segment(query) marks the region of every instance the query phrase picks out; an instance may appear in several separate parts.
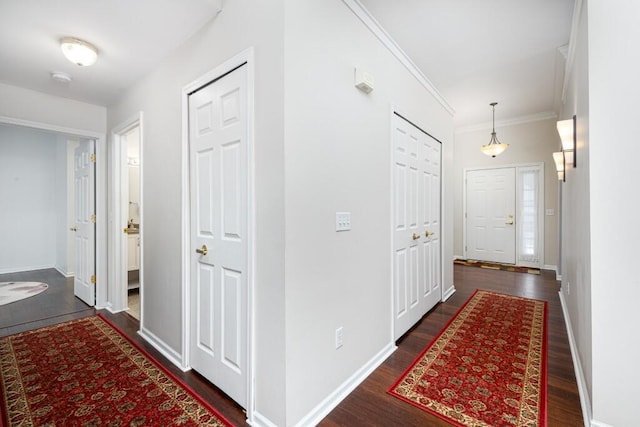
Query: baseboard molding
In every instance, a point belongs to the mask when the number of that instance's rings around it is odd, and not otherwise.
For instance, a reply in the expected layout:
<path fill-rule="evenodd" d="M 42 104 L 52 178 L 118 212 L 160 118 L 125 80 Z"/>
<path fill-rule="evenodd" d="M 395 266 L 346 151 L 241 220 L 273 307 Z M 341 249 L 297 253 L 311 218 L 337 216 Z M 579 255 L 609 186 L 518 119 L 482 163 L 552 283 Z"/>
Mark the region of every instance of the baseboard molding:
<path fill-rule="evenodd" d="M 55 269 L 62 275 L 67 278 L 72 277 L 76 274 L 73 272 L 67 272 L 63 271 L 61 267 L 57 266 L 54 266 Z"/>
<path fill-rule="evenodd" d="M 596 423 L 596 421 L 591 419 L 591 405 L 584 375 L 580 360 L 576 342 L 572 329 L 566 301 L 562 292 L 559 292 L 559 295 L 567 332 L 574 368 L 578 388 L 584 423 L 585 427 L 595 426 L 606 427 L 608 425 L 601 423 Z"/>
<path fill-rule="evenodd" d="M 556 272 L 557 274 L 557 266 L 555 265 L 545 265 L 547 264 L 543 265 L 542 269 L 546 270 L 550 270 Z"/>
<path fill-rule="evenodd" d="M 51 264 L 46 265 L 28 266 L 0 269 L 0 274 L 18 273 L 21 272 L 32 271 L 55 268 L 55 266 Z"/>
<path fill-rule="evenodd" d="M 325 417 L 345 398 L 379 366 L 394 352 L 397 348 L 394 342 L 390 342 L 371 359 L 336 389 L 299 421 L 295 425 L 296 427 L 315 426 Z"/>
<path fill-rule="evenodd" d="M 147 330 L 141 326 L 141 330 L 137 333 L 145 340 L 150 344 L 164 356 L 172 363 L 177 366 L 180 370 L 185 371 L 190 369 L 183 369 L 182 363 L 182 359 L 181 355 L 169 346 L 163 341 L 154 334 Z"/>
<path fill-rule="evenodd" d="M 613 427 L 612 425 L 602 422 L 595 420 L 591 420 L 591 427 Z"/>
<path fill-rule="evenodd" d="M 443 294 L 442 301 L 443 302 L 447 301 L 455 292 L 456 290 L 454 286 L 450 286 L 452 287 L 450 288 Z"/>
<path fill-rule="evenodd" d="M 259 413 L 254 411 L 253 416 L 253 420 L 247 420 L 247 423 L 253 427 L 278 427 L 276 423 L 271 422 L 268 418 Z"/>
<path fill-rule="evenodd" d="M 465 257 L 461 255 L 454 255 L 453 258 L 454 261 L 460 259 L 465 259 Z"/>

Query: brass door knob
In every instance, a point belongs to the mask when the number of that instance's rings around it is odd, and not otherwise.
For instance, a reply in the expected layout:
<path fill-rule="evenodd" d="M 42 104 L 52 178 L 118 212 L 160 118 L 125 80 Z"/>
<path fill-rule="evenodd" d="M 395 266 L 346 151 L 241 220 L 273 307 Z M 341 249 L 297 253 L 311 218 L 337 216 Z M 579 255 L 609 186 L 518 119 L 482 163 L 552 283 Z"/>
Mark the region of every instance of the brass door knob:
<path fill-rule="evenodd" d="M 419 234 L 415 233 L 414 232 L 412 236 L 413 240 L 416 240 L 420 238 L 421 236 Z"/>
<path fill-rule="evenodd" d="M 125 234 L 129 234 L 129 228 L 127 227 L 126 226 L 123 230 L 123 231 Z"/>
<path fill-rule="evenodd" d="M 208 250 L 207 246 L 203 244 L 201 248 L 199 248 L 195 249 L 195 252 L 204 256 L 206 256 L 208 252 Z"/>
<path fill-rule="evenodd" d="M 427 231 L 425 233 L 425 237 L 429 237 L 430 236 L 435 235 L 435 232 L 431 232 Z"/>
<path fill-rule="evenodd" d="M 75 227 L 70 227 L 69 230 L 75 232 L 77 231 L 77 227 L 73 226 Z"/>

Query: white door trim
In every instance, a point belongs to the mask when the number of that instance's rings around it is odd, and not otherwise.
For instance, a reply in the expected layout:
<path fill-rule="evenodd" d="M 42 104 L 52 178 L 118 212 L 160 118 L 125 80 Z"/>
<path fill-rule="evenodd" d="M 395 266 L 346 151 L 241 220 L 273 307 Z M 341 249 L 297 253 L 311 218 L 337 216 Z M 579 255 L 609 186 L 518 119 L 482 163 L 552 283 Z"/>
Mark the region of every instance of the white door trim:
<path fill-rule="evenodd" d="M 127 236 L 122 231 L 127 221 L 121 214 L 126 210 L 121 195 L 121 189 L 128 181 L 126 164 L 127 156 L 127 149 L 124 135 L 135 127 L 139 127 L 140 158 L 142 159 L 142 151 L 144 135 L 143 128 L 143 112 L 141 111 L 114 127 L 111 132 L 111 143 L 112 155 L 109 170 L 111 177 L 110 231 L 109 236 L 110 247 L 109 256 L 109 277 L 113 278 L 109 284 L 110 306 L 109 310 L 113 312 L 123 311 L 128 308 L 126 269 L 127 264 L 126 253 Z M 140 285 L 140 326 L 143 326 L 143 285 L 143 273 L 139 277 Z M 140 243 L 140 267 L 138 271 L 142 272 L 143 260 L 143 226 L 139 230 Z M 143 180 L 140 178 L 140 200 L 142 200 L 143 192 Z M 142 203 L 140 203 L 140 218 L 144 217 Z M 143 168 L 142 161 L 140 161 L 140 177 L 142 178 Z"/>
<path fill-rule="evenodd" d="M 516 180 L 516 211 L 515 216 L 518 217 L 518 209 L 520 197 L 518 193 L 519 173 L 519 168 L 536 167 L 540 168 L 539 180 L 540 200 L 538 212 L 538 236 L 540 249 L 539 264 L 534 266 L 532 263 L 525 263 L 519 262 L 520 255 L 519 232 L 516 232 L 516 250 L 515 257 L 516 261 L 515 265 L 527 266 L 531 267 L 542 268 L 544 264 L 545 251 L 544 244 L 545 217 L 544 213 L 545 199 L 544 191 L 545 183 L 545 175 L 544 162 L 534 162 L 530 163 L 510 164 L 495 166 L 471 167 L 463 169 L 463 210 L 462 214 L 463 228 L 463 257 L 467 259 L 467 220 L 466 216 L 467 208 L 467 171 L 473 171 L 510 168 L 515 168 Z"/>
<path fill-rule="evenodd" d="M 0 116 L 0 124 L 8 124 L 60 133 L 85 139 L 94 139 L 96 143 L 96 167 L 95 171 L 96 185 L 96 256 L 96 308 L 108 308 L 107 293 L 107 254 L 108 250 L 107 235 L 107 179 L 106 168 L 107 162 L 106 135 L 103 133 L 81 129 L 60 126 L 47 123 L 31 121 L 7 116 Z"/>
<path fill-rule="evenodd" d="M 191 328 L 190 285 L 190 272 L 191 248 L 190 239 L 191 229 L 190 218 L 189 163 L 189 94 L 239 67 L 246 63 L 247 69 L 247 107 L 248 115 L 247 119 L 248 135 L 247 141 L 248 171 L 248 229 L 247 316 L 247 341 L 246 345 L 247 375 L 247 418 L 250 425 L 254 417 L 255 408 L 254 401 L 254 324 L 253 315 L 254 311 L 255 261 L 255 194 L 254 177 L 255 173 L 254 150 L 254 72 L 255 64 L 253 47 L 250 47 L 183 87 L 182 92 L 182 247 L 182 352 L 181 369 L 190 370 L 190 332 Z"/>

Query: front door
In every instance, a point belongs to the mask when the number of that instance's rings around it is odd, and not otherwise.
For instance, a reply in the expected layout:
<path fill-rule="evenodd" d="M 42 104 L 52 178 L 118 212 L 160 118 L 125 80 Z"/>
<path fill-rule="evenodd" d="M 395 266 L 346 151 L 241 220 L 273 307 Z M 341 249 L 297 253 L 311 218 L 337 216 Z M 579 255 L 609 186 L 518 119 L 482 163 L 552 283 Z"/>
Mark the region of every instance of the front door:
<path fill-rule="evenodd" d="M 470 259 L 510 264 L 515 264 L 516 235 L 515 218 L 515 167 L 494 169 L 472 170 L 466 171 L 466 258 Z"/>
<path fill-rule="evenodd" d="M 73 228 L 75 232 L 75 263 L 74 294 L 90 306 L 95 306 L 95 223 L 96 219 L 95 212 L 95 140 L 83 140 L 74 151 L 74 185 L 75 197 L 74 216 L 75 224 Z"/>
<path fill-rule="evenodd" d="M 189 111 L 191 242 L 191 314 L 190 365 L 245 408 L 247 401 L 247 372 L 248 224 L 248 166 L 247 69 L 245 65 L 189 95 Z"/>
<path fill-rule="evenodd" d="M 394 336 L 397 340 L 441 300 L 440 236 L 441 158 L 441 144 L 424 132 L 401 117 L 394 114 L 392 123 L 393 129 L 392 143 L 393 147 L 393 276 L 394 298 Z"/>

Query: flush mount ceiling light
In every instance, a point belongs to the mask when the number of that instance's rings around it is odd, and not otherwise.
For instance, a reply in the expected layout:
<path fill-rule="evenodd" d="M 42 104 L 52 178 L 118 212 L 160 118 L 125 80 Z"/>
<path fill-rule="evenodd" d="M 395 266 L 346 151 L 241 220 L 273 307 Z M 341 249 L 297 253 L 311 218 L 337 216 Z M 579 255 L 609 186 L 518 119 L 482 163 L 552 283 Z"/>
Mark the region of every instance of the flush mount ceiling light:
<path fill-rule="evenodd" d="M 66 58 L 73 63 L 82 66 L 89 66 L 95 63 L 97 59 L 97 51 L 96 47 L 85 41 L 70 37 L 66 37 L 60 40 L 61 45 L 61 49 Z"/>
<path fill-rule="evenodd" d="M 491 138 L 489 143 L 481 147 L 481 150 L 484 154 L 493 158 L 505 151 L 509 146 L 508 144 L 502 143 L 498 140 L 496 135 L 495 128 L 495 107 L 497 104 L 497 102 L 493 102 L 489 104 L 493 109 L 493 129 L 491 134 Z"/>

